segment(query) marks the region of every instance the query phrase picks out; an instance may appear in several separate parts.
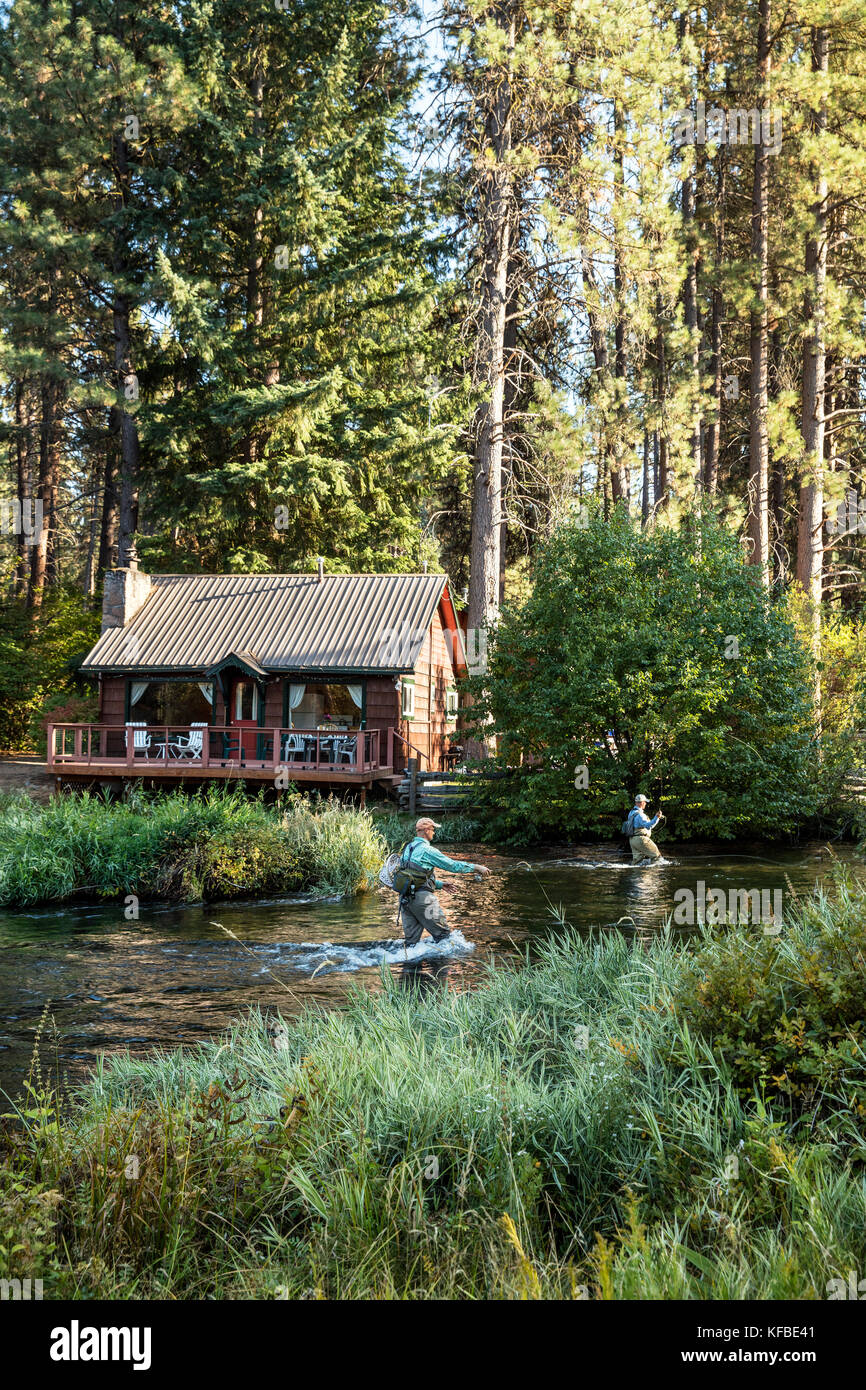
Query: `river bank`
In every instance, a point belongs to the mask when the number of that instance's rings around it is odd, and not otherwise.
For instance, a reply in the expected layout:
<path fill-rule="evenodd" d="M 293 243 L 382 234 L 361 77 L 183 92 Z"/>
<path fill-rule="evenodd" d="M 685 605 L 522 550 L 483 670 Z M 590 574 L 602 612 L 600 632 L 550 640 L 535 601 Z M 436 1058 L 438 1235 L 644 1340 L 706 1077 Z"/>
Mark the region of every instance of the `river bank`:
<path fill-rule="evenodd" d="M 386 853 L 412 837 L 414 820 L 383 805 L 366 812 L 336 800 L 293 795 L 277 803 L 247 796 L 242 790 L 213 789 L 202 795 L 151 793 L 136 788 L 121 800 L 109 801 L 90 794 L 56 796 L 43 806 L 24 795 L 0 795 L 0 908 L 32 908 L 47 904 L 86 904 L 109 900 L 130 905 L 132 918 L 141 904 L 214 902 L 282 896 L 300 891 L 353 894 L 373 884 Z M 733 859 L 770 857 L 792 845 L 790 835 L 776 845 L 745 841 L 678 843 L 658 836 L 663 853 Z M 483 824 L 475 815 L 457 812 L 444 816 L 437 843 L 454 846 L 479 845 L 483 854 L 495 855 L 502 849 L 485 837 Z M 509 854 L 570 856 L 582 846 L 537 844 L 532 846 L 506 846 Z M 604 862 L 613 857 L 630 860 L 625 841 L 591 840 Z"/>
<path fill-rule="evenodd" d="M 368 815 L 337 802 L 294 796 L 275 806 L 235 790 L 217 790 L 198 796 L 146 793 L 138 789 L 119 801 L 109 801 L 87 794 L 58 796 L 42 807 L 25 797 L 9 797 L 0 809 L 0 907 L 27 907 L 68 901 L 133 898 L 135 910 L 141 901 L 193 902 L 285 893 L 312 888 L 324 893 L 352 893 L 365 886 L 379 870 L 387 846 Z"/>
<path fill-rule="evenodd" d="M 21 1130 L 5 1130 L 4 1213 L 11 1235 L 0 1276 L 43 1278 L 46 1297 L 584 1298 L 825 1299 L 830 1283 L 866 1261 L 866 1114 L 863 1057 L 866 898 L 862 889 L 842 883 L 831 900 L 821 895 L 796 903 L 777 938 L 743 925 L 686 937 L 579 936 L 567 930 L 538 944 L 532 964 L 488 968 L 479 988 L 465 991 L 402 989 L 385 974 L 379 995 L 353 990 L 340 1010 L 305 1009 L 296 1017 L 253 1014 L 216 1042 L 143 1058 L 116 1057 L 59 1113 L 47 1065 L 33 1077 Z"/>

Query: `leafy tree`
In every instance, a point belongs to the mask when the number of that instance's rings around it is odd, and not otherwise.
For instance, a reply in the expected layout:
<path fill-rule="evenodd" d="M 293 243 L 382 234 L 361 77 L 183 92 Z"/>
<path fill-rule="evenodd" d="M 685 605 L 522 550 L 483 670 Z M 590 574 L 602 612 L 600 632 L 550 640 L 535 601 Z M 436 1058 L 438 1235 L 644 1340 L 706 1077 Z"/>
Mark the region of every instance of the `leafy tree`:
<path fill-rule="evenodd" d="M 99 635 L 100 618 L 71 585 L 47 590 L 39 612 L 27 608 L 23 602 L 7 604 L 0 613 L 0 750 L 17 750 L 42 745 L 42 724 L 50 710 L 55 712 L 57 719 L 80 723 L 97 718 L 94 684 L 76 675 L 77 668 Z"/>
<path fill-rule="evenodd" d="M 500 829 L 508 833 L 612 833 L 639 790 L 663 808 L 676 834 L 729 838 L 745 831 L 769 835 L 793 829 L 815 806 L 813 759 L 815 746 L 809 658 L 787 609 L 763 594 L 736 541 L 720 526 L 706 519 L 701 530 L 660 527 L 643 531 L 619 510 L 608 521 L 583 515 L 565 521 L 538 555 L 532 591 L 520 607 L 507 611 L 493 634 L 479 710 L 499 736 L 499 761 L 509 772 L 492 793 Z"/>

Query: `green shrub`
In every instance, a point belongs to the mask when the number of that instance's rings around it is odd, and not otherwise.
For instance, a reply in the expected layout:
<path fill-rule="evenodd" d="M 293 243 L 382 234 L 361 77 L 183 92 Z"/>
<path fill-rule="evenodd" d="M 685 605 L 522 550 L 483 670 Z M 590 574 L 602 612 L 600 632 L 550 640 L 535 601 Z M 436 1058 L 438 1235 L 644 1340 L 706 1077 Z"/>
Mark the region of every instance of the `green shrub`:
<path fill-rule="evenodd" d="M 239 790 L 210 789 L 200 795 L 145 793 L 135 788 L 123 801 L 111 802 L 87 794 L 59 796 L 43 808 L 23 798 L 10 800 L 0 814 L 0 905 L 17 905 L 64 900 L 77 893 L 112 899 L 128 894 L 182 901 L 283 893 L 310 886 L 325 892 L 355 893 L 367 886 L 380 866 L 387 848 L 368 814 L 331 801 L 293 799 L 285 809 L 248 798 Z"/>
<path fill-rule="evenodd" d="M 866 890 L 841 881 L 833 904 L 820 894 L 800 905 L 777 938 L 755 930 L 706 929 L 703 944 L 686 967 L 672 1005 L 693 1034 L 709 1039 L 715 1052 L 727 1065 L 741 1094 L 784 1098 L 795 1114 L 831 1114 L 837 1105 L 848 1107 L 866 1129 Z"/>
<path fill-rule="evenodd" d="M 733 536 L 706 518 L 700 530 L 643 529 L 619 510 L 610 518 L 560 524 L 535 557 L 532 591 L 518 609 L 505 609 L 490 642 L 486 674 L 469 681 L 477 699 L 473 708 L 498 738 L 498 761 L 506 774 L 486 786 L 488 823 L 497 836 L 518 842 L 588 833 L 611 836 L 640 789 L 666 813 L 669 829 L 679 837 L 733 838 L 743 834 L 777 836 L 816 814 L 813 772 L 816 745 L 810 663 L 789 609 L 764 594 Z M 588 784 L 576 790 L 576 771 L 588 768 Z M 607 744 L 608 731 L 614 734 L 616 753 Z"/>
<path fill-rule="evenodd" d="M 316 866 L 311 855 L 303 859 L 289 843 L 283 829 L 277 823 L 221 832 L 211 837 L 198 835 L 195 839 L 173 833 L 162 842 L 160 863 L 146 875 L 148 886 L 155 896 L 179 901 L 229 899 L 252 893 L 280 893 L 298 890 L 315 878 Z"/>

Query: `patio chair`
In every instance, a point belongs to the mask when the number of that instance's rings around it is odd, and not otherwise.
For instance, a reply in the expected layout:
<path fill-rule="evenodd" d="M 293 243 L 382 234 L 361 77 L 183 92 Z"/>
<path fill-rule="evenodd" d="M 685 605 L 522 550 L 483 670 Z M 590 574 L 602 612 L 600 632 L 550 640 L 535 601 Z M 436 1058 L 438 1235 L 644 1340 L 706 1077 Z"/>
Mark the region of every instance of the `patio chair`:
<path fill-rule="evenodd" d="M 143 754 L 146 760 L 148 758 L 152 742 L 151 737 L 147 732 L 147 726 L 145 721 L 127 721 L 126 725 L 127 735 L 127 750 L 128 746 L 129 732 L 132 730 L 134 755 Z"/>
<path fill-rule="evenodd" d="M 202 758 L 204 731 L 208 726 L 207 721 L 195 721 L 190 724 L 190 734 L 186 737 L 180 735 L 170 743 L 169 748 L 176 757 Z"/>
<path fill-rule="evenodd" d="M 339 763 L 346 762 L 354 764 L 356 760 L 357 746 L 357 736 L 353 736 L 345 739 L 335 740 L 335 761 Z"/>
<path fill-rule="evenodd" d="M 305 739 L 299 734 L 286 734 L 282 740 L 282 757 L 285 762 L 291 758 L 295 758 L 297 754 L 301 755 L 302 760 L 305 760 Z"/>

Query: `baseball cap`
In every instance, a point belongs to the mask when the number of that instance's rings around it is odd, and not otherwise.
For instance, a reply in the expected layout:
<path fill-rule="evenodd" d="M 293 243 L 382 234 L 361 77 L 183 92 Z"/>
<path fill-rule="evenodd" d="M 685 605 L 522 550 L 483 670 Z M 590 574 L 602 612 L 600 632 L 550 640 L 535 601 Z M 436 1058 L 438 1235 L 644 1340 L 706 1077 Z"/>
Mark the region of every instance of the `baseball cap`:
<path fill-rule="evenodd" d="M 429 826 L 436 828 L 441 828 L 441 824 L 429 817 L 421 817 L 416 822 L 415 829 L 417 830 Z"/>

